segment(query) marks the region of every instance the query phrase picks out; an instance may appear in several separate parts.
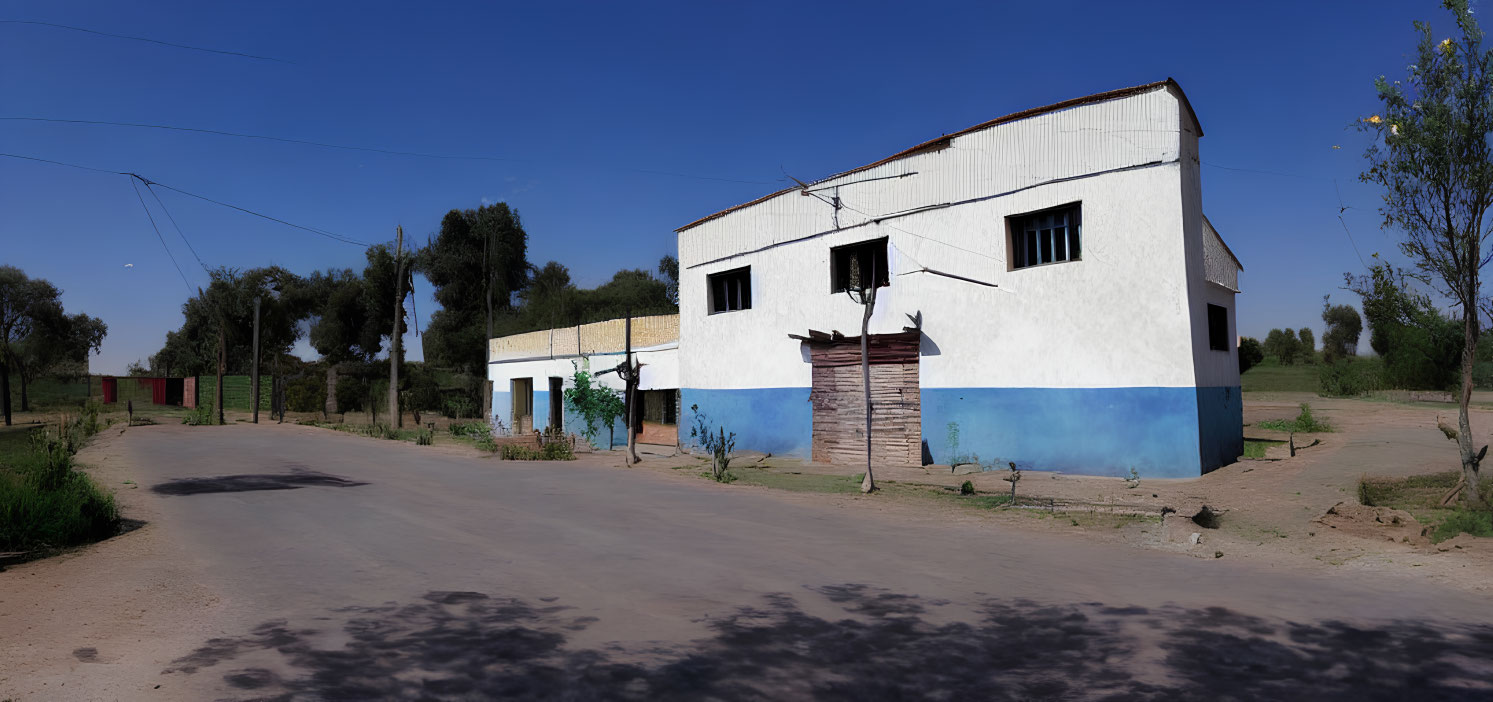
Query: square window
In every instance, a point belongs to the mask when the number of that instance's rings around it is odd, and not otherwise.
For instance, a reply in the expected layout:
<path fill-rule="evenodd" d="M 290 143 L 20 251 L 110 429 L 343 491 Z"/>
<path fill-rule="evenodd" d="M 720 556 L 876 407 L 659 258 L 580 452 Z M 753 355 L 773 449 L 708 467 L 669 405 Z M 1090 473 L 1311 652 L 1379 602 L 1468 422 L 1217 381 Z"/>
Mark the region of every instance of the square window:
<path fill-rule="evenodd" d="M 710 314 L 750 309 L 752 305 L 751 296 L 750 266 L 707 276 L 708 308 Z"/>
<path fill-rule="evenodd" d="M 864 282 L 873 275 L 876 287 L 889 287 L 888 246 L 888 238 L 883 238 L 832 248 L 831 255 L 832 294 L 868 287 Z"/>
<path fill-rule="evenodd" d="M 1207 308 L 1209 345 L 1211 350 L 1222 351 L 1229 351 L 1230 347 L 1228 331 L 1228 314 L 1226 308 L 1218 305 L 1208 304 Z"/>
<path fill-rule="evenodd" d="M 1007 218 L 1008 234 L 1008 261 L 1011 270 L 1041 265 L 1079 260 L 1081 231 L 1081 204 L 1075 203 L 1056 208 Z"/>

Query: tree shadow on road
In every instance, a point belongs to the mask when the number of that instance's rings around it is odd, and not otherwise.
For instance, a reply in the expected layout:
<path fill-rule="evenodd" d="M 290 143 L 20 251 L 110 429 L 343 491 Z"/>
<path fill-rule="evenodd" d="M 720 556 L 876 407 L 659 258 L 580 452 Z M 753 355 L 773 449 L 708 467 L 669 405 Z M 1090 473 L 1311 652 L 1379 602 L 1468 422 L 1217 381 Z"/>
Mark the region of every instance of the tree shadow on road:
<path fill-rule="evenodd" d="M 568 633 L 585 629 L 596 620 L 575 615 L 570 607 L 464 592 L 431 592 L 413 604 L 339 609 L 330 620 L 348 643 L 320 649 L 312 641 L 327 631 L 270 621 L 245 636 L 210 640 L 165 671 L 194 674 L 216 667 L 233 693 L 260 699 L 686 699 L 1027 699 L 1182 700 L 1194 699 L 1433 700 L 1487 699 L 1493 628 L 1394 622 L 1365 627 L 1338 622 L 1303 623 L 1261 619 L 1222 609 L 1110 607 L 1095 603 L 1054 606 L 1021 600 L 984 602 L 969 616 L 949 616 L 948 604 L 852 584 L 813 589 L 803 597 L 844 611 L 830 619 L 808 613 L 796 597 L 778 593 L 709 623 L 711 636 L 680 645 L 615 645 L 594 649 L 567 648 Z M 278 656 L 275 667 L 234 667 L 237 658 Z"/>
<path fill-rule="evenodd" d="M 273 474 L 248 474 L 176 479 L 154 485 L 151 489 L 154 493 L 171 496 L 183 496 L 214 493 L 299 489 L 305 487 L 357 487 L 367 483 L 309 470 L 295 470 L 289 473 Z"/>

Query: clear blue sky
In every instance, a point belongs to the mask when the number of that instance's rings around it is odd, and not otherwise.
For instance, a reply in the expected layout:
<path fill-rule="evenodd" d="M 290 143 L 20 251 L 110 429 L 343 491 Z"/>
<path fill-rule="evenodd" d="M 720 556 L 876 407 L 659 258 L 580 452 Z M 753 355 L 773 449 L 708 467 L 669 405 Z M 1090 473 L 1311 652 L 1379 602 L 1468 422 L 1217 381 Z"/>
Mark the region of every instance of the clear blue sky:
<path fill-rule="evenodd" d="M 560 260 L 581 286 L 601 283 L 620 267 L 648 268 L 674 249 L 674 227 L 780 187 L 784 171 L 806 181 L 869 162 L 923 140 L 1013 111 L 1173 76 L 1183 85 L 1207 133 L 1202 142 L 1204 209 L 1246 266 L 1238 305 L 1240 333 L 1260 337 L 1273 326 L 1320 326 L 1320 296 L 1349 301 L 1340 277 L 1362 268 L 1338 219 L 1340 194 L 1361 255 L 1394 251 L 1394 237 L 1379 230 L 1377 191 L 1357 183 L 1365 137 L 1346 127 L 1377 107 L 1371 83 L 1377 75 L 1402 76 L 1414 43 L 1413 18 L 1451 25 L 1434 0 L 1333 5 L 1295 1 L 1281 3 L 740 3 L 286 3 L 0 2 L 0 19 L 41 21 L 284 59 L 285 63 L 206 53 L 34 25 L 0 23 L 0 115 L 157 123 L 398 150 L 512 158 L 508 161 L 438 160 L 157 130 L 0 121 L 0 151 L 142 174 L 159 182 L 365 241 L 391 240 L 396 225 L 423 242 L 448 209 L 505 199 L 523 215 L 533 261 Z M 178 327 L 187 290 L 156 238 L 126 178 L 0 157 L 0 236 L 4 261 L 60 285 L 67 308 L 103 317 L 111 329 L 94 372 L 116 372 L 159 349 L 166 331 Z M 360 249 L 162 191 L 167 206 L 208 266 L 362 267 Z M 207 278 L 169 223 L 161 222 L 167 243 L 194 288 Z M 419 280 L 417 306 L 422 325 L 436 306 Z M 643 172 L 658 171 L 756 182 L 729 182 Z"/>

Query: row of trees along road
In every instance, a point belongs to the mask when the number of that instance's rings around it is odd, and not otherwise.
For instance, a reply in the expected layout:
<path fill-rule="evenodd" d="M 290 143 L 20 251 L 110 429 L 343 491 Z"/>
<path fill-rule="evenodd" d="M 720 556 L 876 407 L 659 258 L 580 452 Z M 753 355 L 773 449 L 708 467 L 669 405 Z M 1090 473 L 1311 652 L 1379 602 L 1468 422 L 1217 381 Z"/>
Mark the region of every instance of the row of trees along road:
<path fill-rule="evenodd" d="M 66 364 L 86 364 L 88 353 L 99 350 L 108 327 L 99 319 L 84 314 L 66 315 L 60 299 L 62 291 L 46 280 L 29 278 L 20 268 L 0 264 L 0 398 L 6 427 L 12 425 L 11 379 L 13 370 L 20 380 L 20 411 L 29 411 L 28 384 Z"/>
<path fill-rule="evenodd" d="M 624 270 L 594 289 L 578 289 L 564 265 L 552 261 L 539 268 L 528 261 L 528 237 L 516 210 L 503 202 L 472 209 L 449 211 L 425 246 L 406 251 L 401 275 L 393 242 L 368 247 L 361 271 L 350 268 L 321 270 L 302 276 L 278 266 L 243 270 L 220 268 L 211 273 L 211 284 L 183 304 L 184 324 L 167 335 L 165 345 L 144 364 L 135 364 L 131 372 L 167 375 L 245 374 L 253 367 L 253 299 L 261 298 L 260 346 L 265 358 L 285 359 L 302 335 L 329 366 L 368 364 L 386 349 L 394 323 L 392 305 L 401 277 L 405 295 L 410 292 L 413 272 L 422 273 L 431 284 L 439 307 L 423 331 L 426 365 L 474 375 L 486 375 L 485 338 L 619 317 L 629 310 L 638 315 L 677 312 L 677 262 L 669 255 L 660 262 L 657 276 L 645 270 Z M 400 304 L 400 334 L 410 321 Z M 408 384 L 409 374 L 401 373 L 400 388 Z M 225 356 L 219 368 L 220 340 Z"/>

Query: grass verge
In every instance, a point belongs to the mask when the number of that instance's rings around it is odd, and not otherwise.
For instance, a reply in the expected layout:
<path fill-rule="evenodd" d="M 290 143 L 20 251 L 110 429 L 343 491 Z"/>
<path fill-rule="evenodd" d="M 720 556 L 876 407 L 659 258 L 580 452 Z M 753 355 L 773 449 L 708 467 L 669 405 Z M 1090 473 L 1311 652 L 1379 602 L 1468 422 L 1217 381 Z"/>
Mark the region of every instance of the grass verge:
<path fill-rule="evenodd" d="M 1456 485 L 1461 476 L 1460 470 L 1399 478 L 1361 478 L 1358 487 L 1359 502 L 1367 506 L 1382 506 L 1406 511 L 1422 523 L 1432 526 L 1431 541 L 1438 542 L 1466 533 L 1481 537 L 1493 537 L 1493 511 L 1467 509 L 1461 506 L 1443 507 L 1439 505 L 1440 499 Z"/>
<path fill-rule="evenodd" d="M 98 420 L 98 405 L 90 404 L 76 417 L 53 427 L 5 431 L 0 438 L 0 552 L 42 553 L 105 539 L 117 533 L 121 522 L 113 497 L 90 478 L 73 467 L 73 455 L 89 437 L 103 427 Z"/>
<path fill-rule="evenodd" d="M 1280 445 L 1285 442 L 1278 441 L 1245 439 L 1244 444 L 1244 451 L 1243 456 L 1247 458 L 1265 458 L 1267 449 L 1272 446 Z"/>

